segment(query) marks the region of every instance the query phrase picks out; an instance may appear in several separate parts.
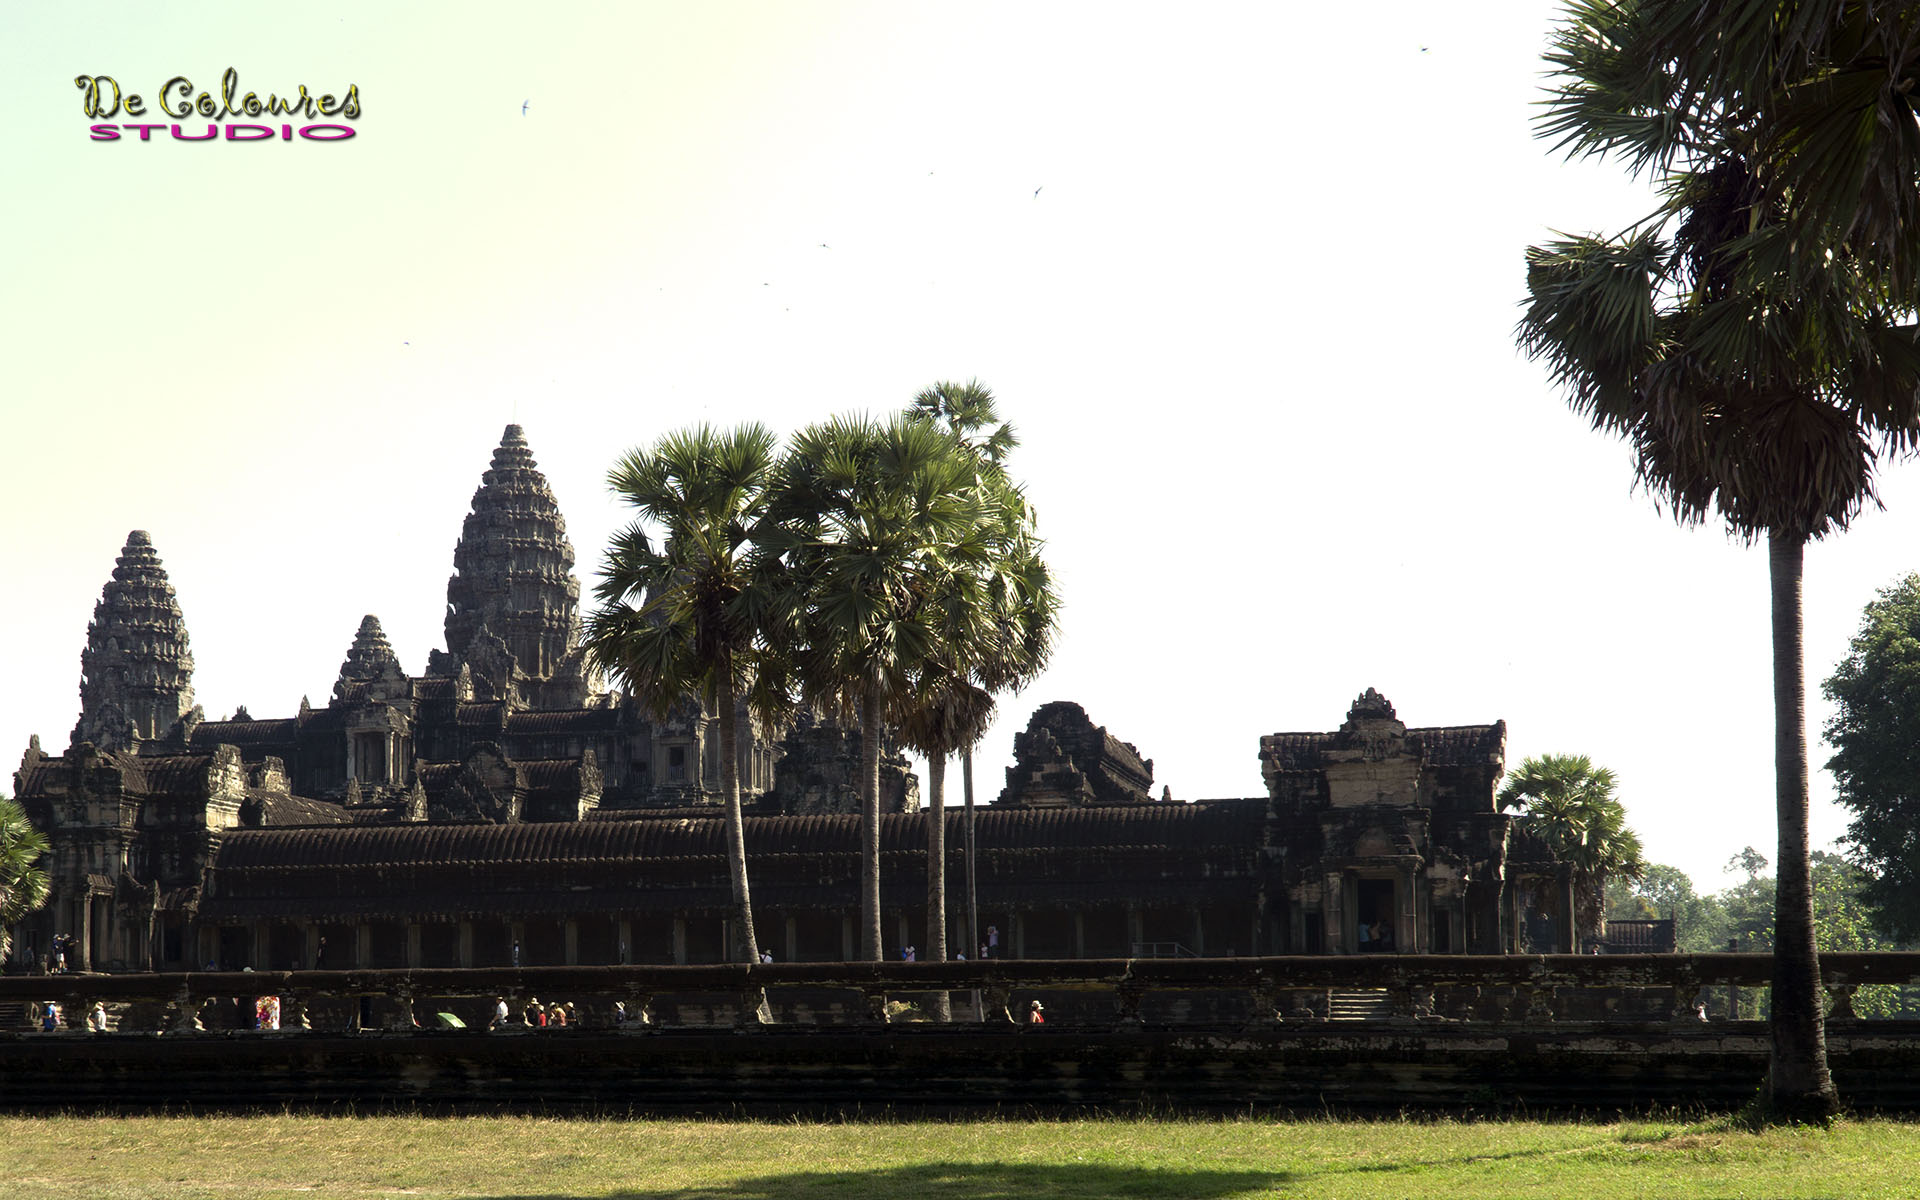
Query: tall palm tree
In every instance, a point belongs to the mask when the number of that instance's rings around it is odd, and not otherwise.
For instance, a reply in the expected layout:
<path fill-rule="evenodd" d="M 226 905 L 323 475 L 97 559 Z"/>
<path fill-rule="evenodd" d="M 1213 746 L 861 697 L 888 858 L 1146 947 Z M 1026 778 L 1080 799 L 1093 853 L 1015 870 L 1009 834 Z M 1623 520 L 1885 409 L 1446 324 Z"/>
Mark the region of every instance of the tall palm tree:
<path fill-rule="evenodd" d="M 898 417 L 883 423 L 864 417 L 846 417 L 815 426 L 794 437 L 783 463 L 762 544 L 775 554 L 790 601 L 792 661 L 803 699 L 858 719 L 862 734 L 862 822 L 861 955 L 876 962 L 881 956 L 879 884 L 879 755 L 886 722 L 895 718 L 931 663 L 960 657 L 956 646 L 981 639 L 990 608 L 979 593 L 999 552 L 983 494 L 974 486 L 973 461 L 939 430 Z"/>
<path fill-rule="evenodd" d="M 1625 823 L 1625 809 L 1615 795 L 1616 780 L 1609 768 L 1595 767 L 1589 757 L 1550 754 L 1526 759 L 1509 775 L 1498 796 L 1501 808 L 1520 810 L 1522 820 L 1573 870 L 1575 894 L 1575 926 L 1581 937 L 1604 937 L 1606 884 L 1609 878 L 1637 879 L 1645 867 L 1640 839 Z"/>
<path fill-rule="evenodd" d="M 1528 303 L 1518 333 L 1523 348 L 1546 363 L 1577 413 L 1631 443 L 1639 482 L 1682 523 L 1718 516 L 1741 537 L 1768 542 L 1773 616 L 1776 806 L 1780 842 L 1768 1105 L 1787 1119 L 1825 1119 L 1838 1107 L 1826 1060 L 1807 837 L 1807 769 L 1801 587 L 1806 542 L 1844 528 L 1872 496 L 1877 453 L 1910 451 L 1920 430 L 1920 358 L 1911 332 L 1895 322 L 1911 306 L 1868 259 L 1784 233 L 1793 205 L 1773 198 L 1761 176 L 1769 130 L 1764 112 L 1745 104 L 1672 108 L 1673 96 L 1697 92 L 1672 81 L 1670 64 L 1644 59 L 1672 0 L 1579 0 L 1546 56 L 1555 76 L 1542 129 L 1576 154 L 1617 154 L 1659 176 L 1667 200 L 1650 217 L 1621 236 L 1565 239 L 1528 250 Z"/>
<path fill-rule="evenodd" d="M 1042 670 L 1050 654 L 1059 604 L 1040 550 L 1033 510 L 1005 470 L 1005 458 L 1019 444 L 1011 425 L 1000 422 L 991 390 L 974 379 L 962 384 L 942 381 L 920 392 L 907 416 L 942 430 L 974 459 L 974 484 L 987 499 L 1004 551 L 982 593 L 992 606 L 988 639 L 965 648 L 966 663 L 939 662 L 923 685 L 921 713 L 906 716 L 903 727 L 910 743 L 927 755 L 929 767 L 929 941 L 936 937 L 945 957 L 945 853 L 944 780 L 946 755 L 959 751 L 963 756 L 964 830 L 966 877 L 967 943 L 971 954 L 979 946 L 976 889 L 975 805 L 972 784 L 972 750 L 993 717 L 995 691 L 1018 690 Z"/>
<path fill-rule="evenodd" d="M 750 696 L 749 712 L 768 717 L 779 705 L 780 687 L 767 684 L 779 674 L 763 633 L 773 617 L 769 595 L 759 584 L 750 536 L 763 514 L 773 473 L 775 437 L 757 422 L 722 431 L 703 425 L 667 435 L 649 450 L 629 452 L 608 474 L 611 489 L 642 516 L 612 541 L 596 593 L 602 606 L 589 617 L 585 641 L 592 661 L 627 684 L 662 719 L 691 693 L 714 713 L 719 730 L 730 885 L 737 932 L 732 956 L 747 963 L 759 960 L 747 872 L 740 793 L 737 713 L 743 696 Z M 649 535 L 648 524 L 659 527 L 658 541 Z"/>
<path fill-rule="evenodd" d="M 0 961 L 11 953 L 12 928 L 45 903 L 50 890 L 50 878 L 38 861 L 51 850 L 49 840 L 30 823 L 17 801 L 0 796 Z"/>

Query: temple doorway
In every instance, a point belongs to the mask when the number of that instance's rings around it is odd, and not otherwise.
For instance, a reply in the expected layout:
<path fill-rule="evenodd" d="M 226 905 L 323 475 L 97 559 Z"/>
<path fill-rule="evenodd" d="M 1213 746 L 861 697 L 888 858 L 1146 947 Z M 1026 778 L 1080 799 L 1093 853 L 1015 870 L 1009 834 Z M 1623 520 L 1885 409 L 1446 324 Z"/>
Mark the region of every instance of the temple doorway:
<path fill-rule="evenodd" d="M 1395 951 L 1395 881 L 1391 879 L 1361 879 L 1356 881 L 1356 945 L 1360 953 L 1389 953 Z"/>

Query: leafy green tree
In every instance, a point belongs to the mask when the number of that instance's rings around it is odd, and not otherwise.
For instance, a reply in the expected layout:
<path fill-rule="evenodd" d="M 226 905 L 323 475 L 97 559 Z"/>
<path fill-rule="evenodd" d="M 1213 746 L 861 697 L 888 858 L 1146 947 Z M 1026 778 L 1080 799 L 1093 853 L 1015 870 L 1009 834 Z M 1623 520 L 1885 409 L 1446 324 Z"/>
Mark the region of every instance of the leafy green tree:
<path fill-rule="evenodd" d="M 1546 57 L 1554 77 L 1541 128 L 1573 154 L 1612 155 L 1659 179 L 1665 200 L 1648 218 L 1620 237 L 1577 237 L 1528 250 L 1528 302 L 1518 335 L 1529 355 L 1545 361 L 1576 412 L 1632 444 L 1638 480 L 1683 523 L 1719 516 L 1739 536 L 1768 541 L 1772 607 L 1779 879 L 1768 1108 L 1787 1119 L 1826 1119 L 1839 1103 L 1827 1070 L 1810 879 L 1801 584 L 1806 542 L 1843 528 L 1871 497 L 1877 452 L 1912 449 L 1920 430 L 1920 352 L 1896 319 L 1911 307 L 1890 276 L 1845 244 L 1821 240 L 1834 226 L 1795 217 L 1797 198 L 1769 192 L 1769 138 L 1781 127 L 1774 94 L 1762 85 L 1716 101 L 1717 89 L 1680 72 L 1711 71 L 1724 28 L 1696 28 L 1712 45 L 1681 55 L 1661 38 L 1676 29 L 1678 0 L 1575 0 Z M 1779 32 L 1764 20 L 1751 36 L 1774 37 Z M 1700 101 L 1675 107 L 1676 94 Z"/>
<path fill-rule="evenodd" d="M 24 811 L 16 801 L 0 795 L 0 960 L 11 952 L 11 932 L 16 925 L 45 903 L 50 889 L 50 879 L 38 860 L 50 852 L 49 840 L 29 822 Z"/>
<path fill-rule="evenodd" d="M 938 428 L 899 416 L 883 423 L 864 417 L 837 418 L 797 434 L 783 460 L 761 543 L 776 555 L 791 615 L 785 636 L 803 700 L 857 718 L 862 732 L 862 822 L 861 957 L 877 962 L 882 953 L 879 889 L 879 753 L 886 722 L 897 717 L 932 664 L 967 661 L 964 647 L 988 641 L 993 608 L 981 591 L 1003 553 L 1002 524 L 992 518 L 991 497 L 975 484 L 976 459 Z"/>
<path fill-rule="evenodd" d="M 1682 870 L 1665 864 L 1647 863 L 1636 878 L 1611 877 L 1606 881 L 1609 920 L 1672 919 L 1675 923 L 1675 949 L 1684 954 L 1726 949 L 1728 918 L 1716 896 L 1698 894 L 1690 878 Z"/>
<path fill-rule="evenodd" d="M 1836 710 L 1824 732 L 1837 751 L 1827 764 L 1836 781 L 1839 801 L 1853 813 L 1847 839 L 1865 872 L 1865 895 L 1885 932 L 1902 941 L 1920 939 L 1920 575 L 1909 575 L 1869 603 L 1848 654 L 1822 688 Z"/>
<path fill-rule="evenodd" d="M 1869 895 L 1872 880 L 1860 867 L 1839 855 L 1817 852 L 1813 854 L 1813 880 L 1819 950 L 1845 952 L 1911 950 L 1911 941 L 1888 938 L 1880 928 Z M 1852 1000 L 1854 1012 L 1863 1019 L 1912 1018 L 1920 1015 L 1920 988 L 1909 986 L 1871 985 L 1859 988 Z"/>
<path fill-rule="evenodd" d="M 1822 952 L 1898 951 L 1908 946 L 1885 937 L 1875 926 L 1863 889 L 1868 881 L 1864 872 L 1841 856 L 1817 850 L 1810 855 L 1817 949 Z M 1743 872 L 1747 878 L 1713 897 L 1725 913 L 1725 936 L 1701 949 L 1730 949 L 1763 953 L 1775 950 L 1775 879 L 1766 873 L 1768 861 L 1750 846 L 1727 863 L 1728 869 Z M 1854 997 L 1854 1011 L 1862 1017 L 1882 1018 L 1920 1015 L 1920 988 L 1878 986 L 1862 987 Z M 1757 1016 L 1768 1013 L 1768 998 L 1764 992 L 1744 993 L 1742 1007 Z"/>
<path fill-rule="evenodd" d="M 1770 953 L 1775 947 L 1775 924 L 1778 892 L 1774 878 L 1767 874 L 1768 860 L 1750 845 L 1727 862 L 1726 870 L 1743 872 L 1745 881 L 1719 893 L 1718 898 L 1726 917 L 1726 945 L 1709 948 Z"/>
<path fill-rule="evenodd" d="M 1498 796 L 1501 808 L 1519 810 L 1521 823 L 1536 833 L 1573 870 L 1577 927 L 1582 937 L 1604 937 L 1606 883 L 1609 878 L 1634 878 L 1642 871 L 1642 848 L 1638 836 L 1626 825 L 1624 808 L 1614 794 L 1617 781 L 1609 769 L 1595 766 L 1588 756 L 1549 754 L 1525 759 L 1506 779 Z"/>
<path fill-rule="evenodd" d="M 667 435 L 649 450 L 629 452 L 608 475 L 610 487 L 641 516 L 612 540 L 596 594 L 602 605 L 589 619 L 585 639 L 590 658 L 664 717 L 691 695 L 697 697 L 717 719 L 732 902 L 738 928 L 732 954 L 740 961 L 758 961 L 744 842 L 738 763 L 738 710 L 742 696 L 752 696 L 751 709 L 765 715 L 781 705 L 780 664 L 770 654 L 764 631 L 775 619 L 772 599 L 757 571 L 750 535 L 763 515 L 773 474 L 775 438 L 763 425 L 751 424 L 722 432 L 705 425 Z"/>

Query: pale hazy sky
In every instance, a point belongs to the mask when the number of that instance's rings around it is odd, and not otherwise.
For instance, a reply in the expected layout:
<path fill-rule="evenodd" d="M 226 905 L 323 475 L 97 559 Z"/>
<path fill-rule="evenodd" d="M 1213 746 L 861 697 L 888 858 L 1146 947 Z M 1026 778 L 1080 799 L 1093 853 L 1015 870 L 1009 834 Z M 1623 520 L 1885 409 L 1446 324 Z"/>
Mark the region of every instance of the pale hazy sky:
<path fill-rule="evenodd" d="M 984 796 L 996 794 L 1015 732 L 1039 702 L 1070 698 L 1149 758 L 1177 798 L 1259 794 L 1259 735 L 1336 727 L 1357 692 L 1378 687 L 1411 725 L 1509 721 L 1509 762 L 1537 752 L 1583 752 L 1612 767 L 1650 854 L 1718 887 L 1720 865 L 1747 843 L 1774 851 L 1766 556 L 1714 529 L 1678 530 L 1630 487 L 1628 451 L 1590 432 L 1512 345 L 1526 246 L 1558 230 L 1616 229 L 1646 210 L 1647 193 L 1604 165 L 1567 166 L 1529 135 L 1550 3 L 1492 5 L 1373 4 L 1363 25 L 1337 6 L 910 3 L 11 5 L 0 8 L 6 262 L 0 273 L 6 658 L 0 744 L 63 747 L 74 722 L 85 624 L 129 529 L 148 529 L 181 598 L 207 714 L 289 715 L 304 694 L 323 704 L 362 613 L 375 612 L 411 672 L 438 646 L 451 552 L 470 498 L 505 423 L 520 421 L 565 513 L 588 590 L 607 535 L 624 520 L 602 481 L 617 454 L 691 421 L 763 420 L 784 432 L 844 410 L 892 411 L 932 381 L 976 377 L 993 387 L 1024 440 L 1012 466 L 1030 485 L 1065 599 L 1062 640 L 1049 673 L 1003 708 L 980 758 Z M 171 75 L 214 92 L 230 66 L 244 91 L 360 92 L 357 137 L 337 143 L 90 142 L 75 75 L 107 74 L 154 106 Z M 1874 591 L 1920 565 L 1920 473 L 1903 465 L 1882 478 L 1888 507 L 1807 556 L 1808 675 L 1830 674 Z M 1816 777 L 1815 841 L 1843 831 L 1824 771 Z"/>

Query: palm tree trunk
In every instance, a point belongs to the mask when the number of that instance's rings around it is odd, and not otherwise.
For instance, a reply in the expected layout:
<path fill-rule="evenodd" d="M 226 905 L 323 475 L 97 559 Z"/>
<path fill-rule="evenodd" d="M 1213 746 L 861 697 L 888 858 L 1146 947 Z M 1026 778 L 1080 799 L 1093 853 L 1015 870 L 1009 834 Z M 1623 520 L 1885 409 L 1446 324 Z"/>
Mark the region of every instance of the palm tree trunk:
<path fill-rule="evenodd" d="M 1828 1069 L 1824 1032 L 1824 1013 L 1814 932 L 1808 834 L 1808 753 L 1806 737 L 1802 599 L 1805 536 L 1775 531 L 1769 535 L 1775 713 L 1776 799 L 1778 829 L 1774 967 L 1771 1000 L 1772 1052 L 1765 1096 L 1767 1106 L 1775 1119 L 1824 1122 L 1838 1111 L 1837 1097 Z"/>
<path fill-rule="evenodd" d="M 756 963 L 759 959 L 748 881 L 737 755 L 737 727 L 733 687 L 723 668 L 717 696 L 719 710 L 720 752 L 723 789 L 726 795 L 726 824 L 730 886 L 735 917 L 740 929 L 734 949 L 735 960 Z"/>
<path fill-rule="evenodd" d="M 943 962 L 948 958 L 946 926 L 946 850 L 944 794 L 945 752 L 928 754 L 929 802 L 927 817 L 927 927 L 925 955 L 928 961 Z M 948 993 L 941 991 L 935 996 L 935 1019 L 944 1022 L 952 1019 Z"/>
<path fill-rule="evenodd" d="M 972 747 L 968 746 L 962 752 L 963 793 L 964 803 L 964 860 L 967 926 L 967 953 L 970 959 L 977 959 L 980 955 L 976 885 L 977 871 Z M 984 1020 L 980 989 L 974 989 L 971 999 L 976 1020 Z"/>
<path fill-rule="evenodd" d="M 862 960 L 877 962 L 882 960 L 882 931 L 880 905 L 879 765 L 881 732 L 880 704 L 870 693 L 862 703 L 862 790 L 861 829 L 862 836 L 861 939 Z"/>

